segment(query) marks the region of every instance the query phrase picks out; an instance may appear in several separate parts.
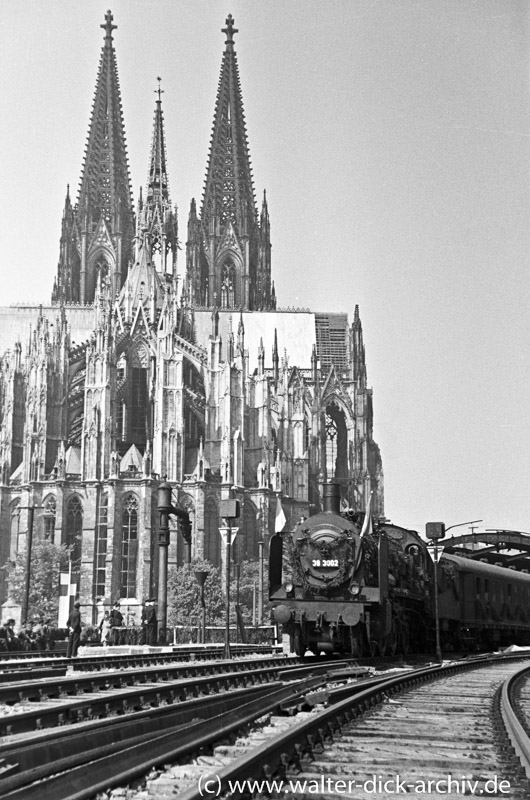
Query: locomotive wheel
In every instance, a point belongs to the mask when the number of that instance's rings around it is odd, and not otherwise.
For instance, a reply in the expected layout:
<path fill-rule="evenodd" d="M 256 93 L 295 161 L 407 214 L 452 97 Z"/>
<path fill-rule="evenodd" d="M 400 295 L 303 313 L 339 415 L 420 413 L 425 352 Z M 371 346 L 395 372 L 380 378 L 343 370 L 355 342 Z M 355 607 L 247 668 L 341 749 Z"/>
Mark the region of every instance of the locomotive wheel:
<path fill-rule="evenodd" d="M 301 658 L 304 656 L 306 649 L 306 645 L 300 631 L 296 631 L 294 634 L 293 641 L 294 650 L 296 655 Z"/>
<path fill-rule="evenodd" d="M 408 624 L 404 623 L 401 628 L 401 633 L 400 637 L 401 641 L 401 646 L 400 648 L 403 655 L 408 655 L 410 648 L 410 640 Z"/>
<path fill-rule="evenodd" d="M 364 654 L 364 645 L 363 640 L 361 636 L 356 636 L 352 634 L 351 643 L 351 655 L 355 658 L 362 658 Z"/>
<path fill-rule="evenodd" d="M 388 652 L 390 656 L 394 656 L 396 653 L 398 645 L 398 630 L 396 620 L 393 620 L 391 630 L 389 635 L 387 639 L 387 646 Z"/>

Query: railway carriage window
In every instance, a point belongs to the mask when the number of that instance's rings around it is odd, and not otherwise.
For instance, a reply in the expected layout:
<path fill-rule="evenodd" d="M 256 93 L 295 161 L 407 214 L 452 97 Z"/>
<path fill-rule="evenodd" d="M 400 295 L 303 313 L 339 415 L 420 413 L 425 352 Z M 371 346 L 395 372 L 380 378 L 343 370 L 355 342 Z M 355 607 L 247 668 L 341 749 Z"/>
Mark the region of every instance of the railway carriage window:
<path fill-rule="evenodd" d="M 510 599 L 511 601 L 512 595 L 512 586 L 513 585 L 509 584 L 507 586 L 507 593 L 508 599 Z"/>
<path fill-rule="evenodd" d="M 486 599 L 489 599 L 489 580 L 485 579 L 484 583 L 484 587 Z"/>
<path fill-rule="evenodd" d="M 480 596 L 481 592 L 481 580 L 482 579 L 478 578 L 476 580 L 476 595 L 479 596 Z"/>

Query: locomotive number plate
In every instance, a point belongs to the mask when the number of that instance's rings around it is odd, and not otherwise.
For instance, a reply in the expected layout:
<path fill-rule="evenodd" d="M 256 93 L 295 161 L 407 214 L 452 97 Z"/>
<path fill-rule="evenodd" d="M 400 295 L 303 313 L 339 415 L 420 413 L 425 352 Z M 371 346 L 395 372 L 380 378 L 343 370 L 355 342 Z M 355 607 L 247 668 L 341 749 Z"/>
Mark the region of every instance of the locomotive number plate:
<path fill-rule="evenodd" d="M 339 563 L 338 559 L 312 559 L 312 567 L 326 567 L 337 568 L 339 567 Z"/>

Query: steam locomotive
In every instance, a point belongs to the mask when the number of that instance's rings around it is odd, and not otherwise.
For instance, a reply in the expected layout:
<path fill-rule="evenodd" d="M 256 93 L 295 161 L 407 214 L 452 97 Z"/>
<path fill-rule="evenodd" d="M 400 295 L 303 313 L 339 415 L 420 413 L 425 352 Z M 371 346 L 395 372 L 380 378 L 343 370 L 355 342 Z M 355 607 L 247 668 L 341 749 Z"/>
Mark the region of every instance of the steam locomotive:
<path fill-rule="evenodd" d="M 362 531 L 359 515 L 340 514 L 340 486 L 326 483 L 323 488 L 323 511 L 299 522 L 292 532 L 277 534 L 271 538 L 269 558 L 269 598 L 273 604 L 272 617 L 290 637 L 292 650 L 302 657 L 306 652 L 351 654 L 356 657 L 414 652 L 428 652 L 434 649 L 435 613 L 435 577 L 434 564 L 426 544 L 416 532 L 382 521 L 371 531 Z M 442 645 L 446 649 L 475 648 L 530 643 L 530 614 L 526 614 L 530 597 L 530 575 L 444 552 L 438 565 L 438 608 Z"/>

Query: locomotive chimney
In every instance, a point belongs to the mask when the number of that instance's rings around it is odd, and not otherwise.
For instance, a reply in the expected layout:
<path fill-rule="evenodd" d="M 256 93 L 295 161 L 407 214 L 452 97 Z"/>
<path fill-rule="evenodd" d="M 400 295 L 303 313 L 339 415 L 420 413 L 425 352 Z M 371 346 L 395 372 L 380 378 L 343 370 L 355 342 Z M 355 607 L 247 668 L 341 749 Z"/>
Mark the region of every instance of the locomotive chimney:
<path fill-rule="evenodd" d="M 323 485 L 322 501 L 323 499 L 323 511 L 340 514 L 340 503 L 341 499 L 340 494 L 340 485 L 336 483 L 327 483 Z"/>

